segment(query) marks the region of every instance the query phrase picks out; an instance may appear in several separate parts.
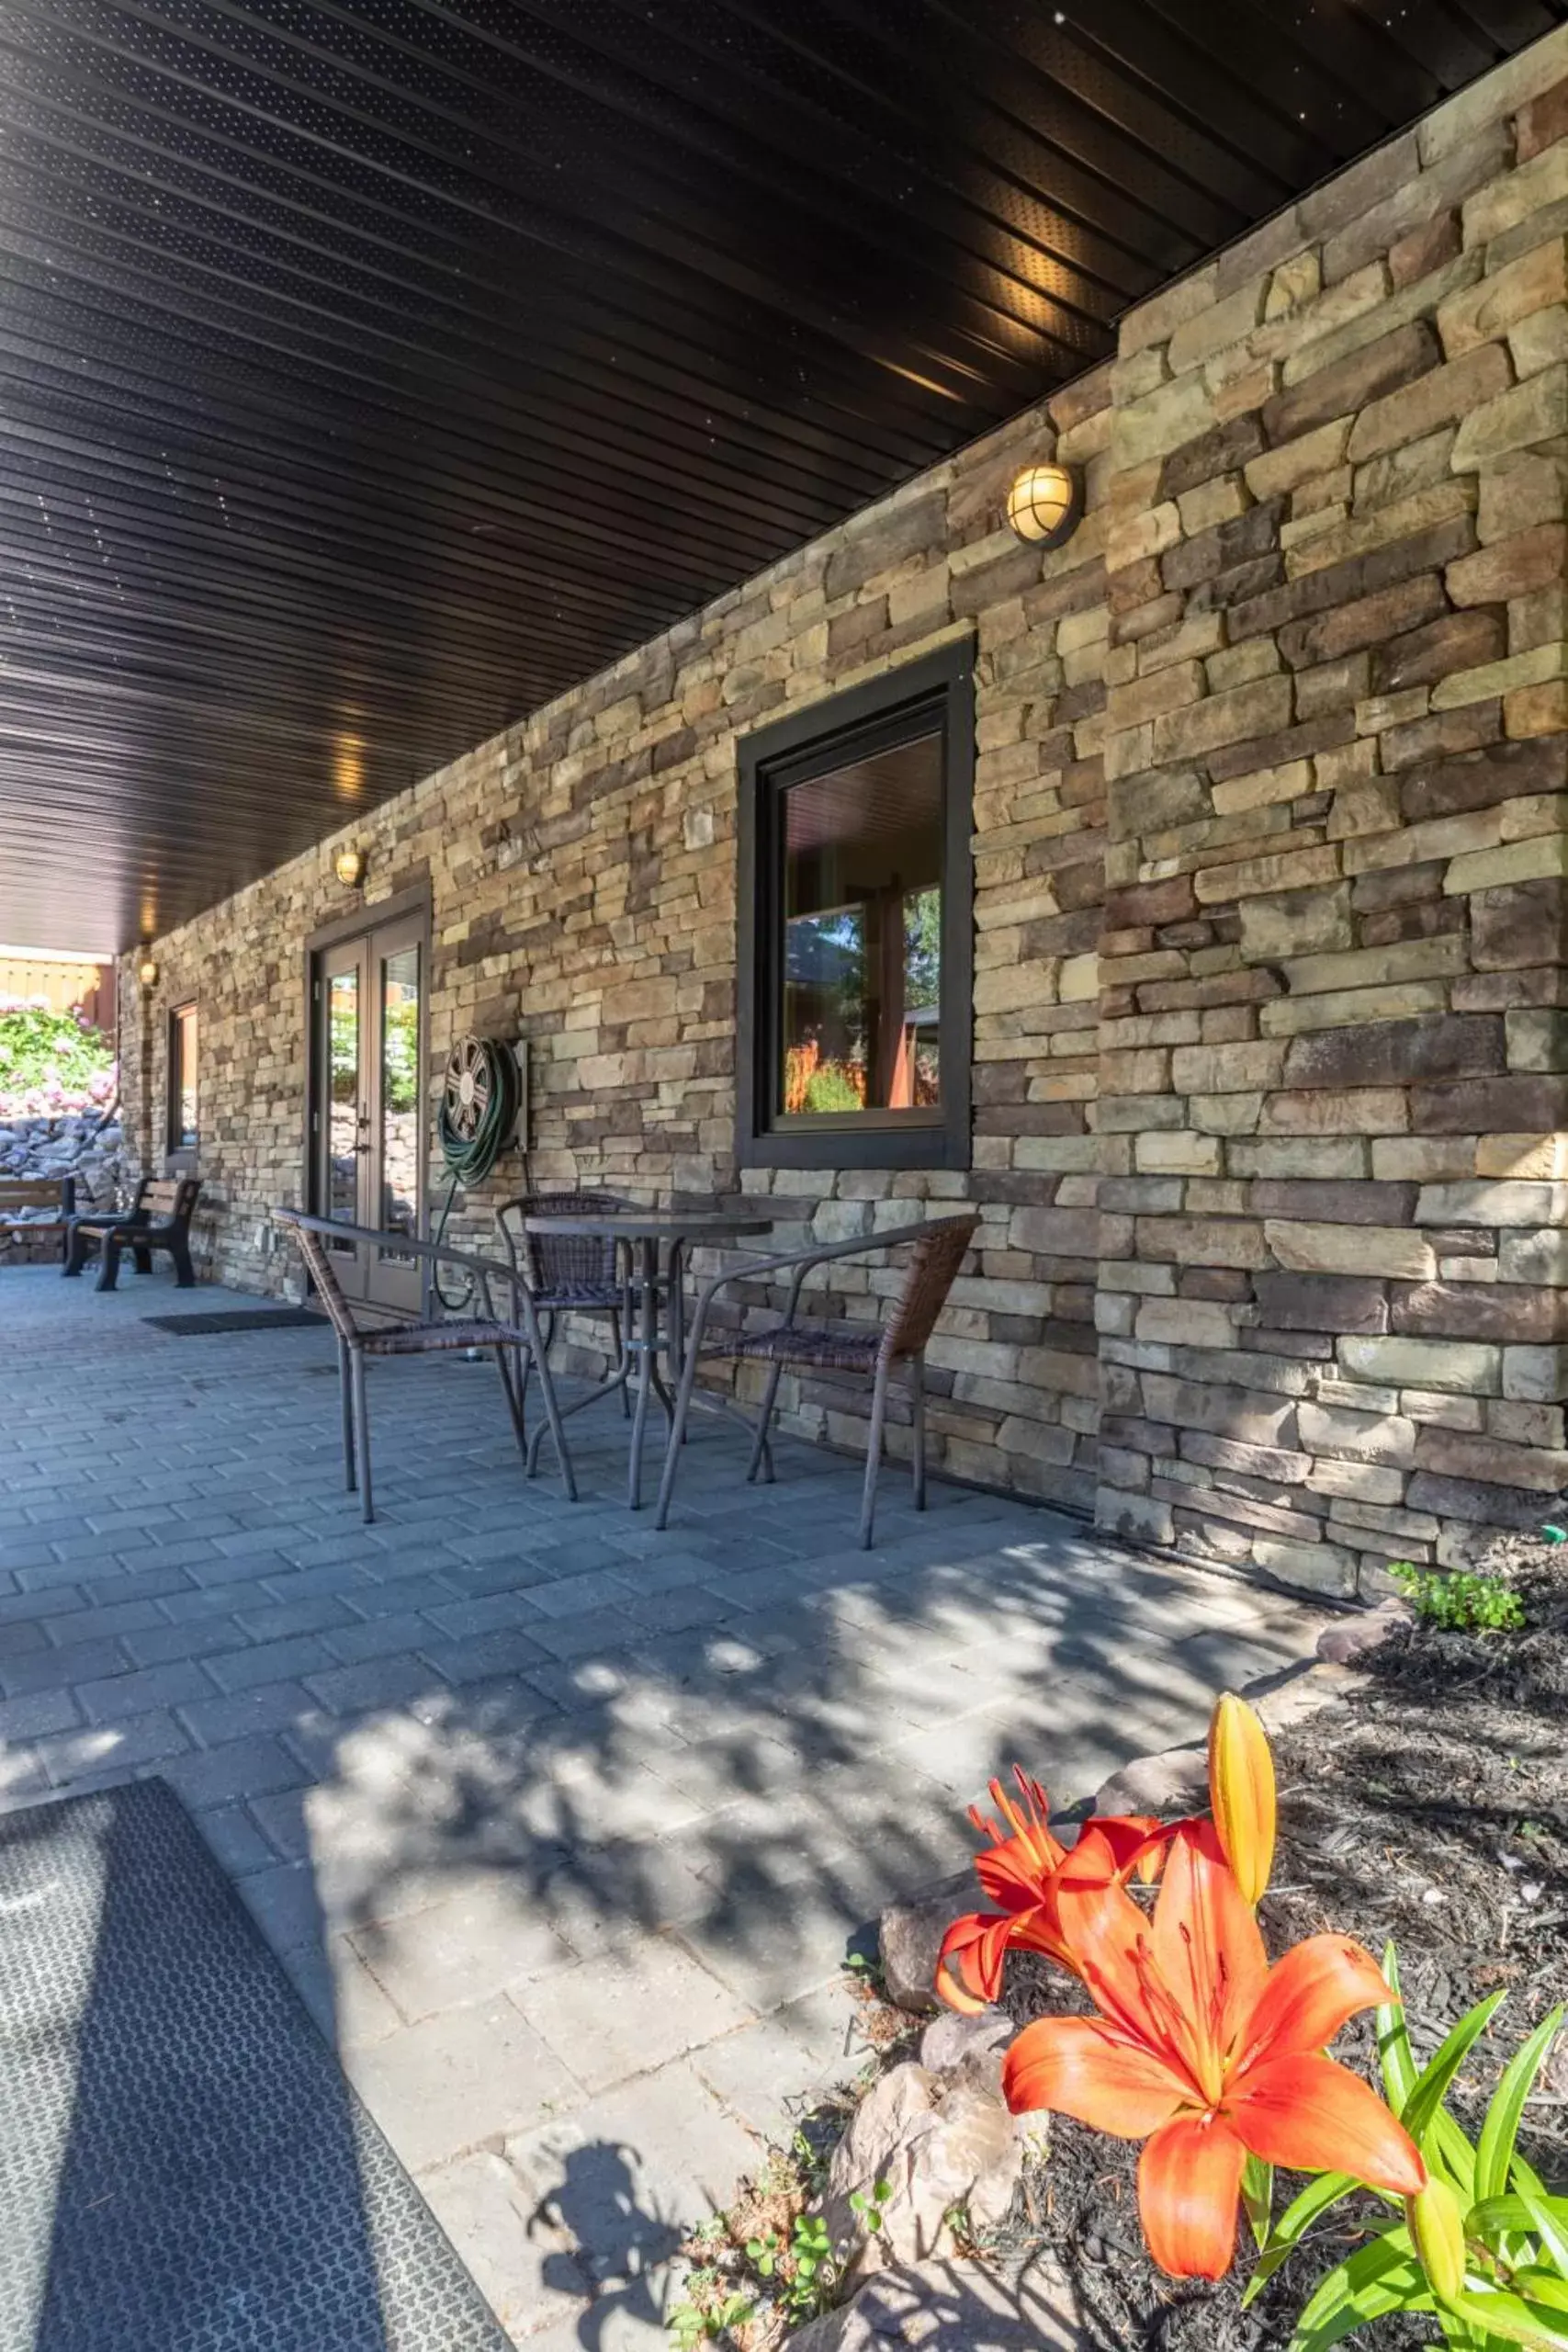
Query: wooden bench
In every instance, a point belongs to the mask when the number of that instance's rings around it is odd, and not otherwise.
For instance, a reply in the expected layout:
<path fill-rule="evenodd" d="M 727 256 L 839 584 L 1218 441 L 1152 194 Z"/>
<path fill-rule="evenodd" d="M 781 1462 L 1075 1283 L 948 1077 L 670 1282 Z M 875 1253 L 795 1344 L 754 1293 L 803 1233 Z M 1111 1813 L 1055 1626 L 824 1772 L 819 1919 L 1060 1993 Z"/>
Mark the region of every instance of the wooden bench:
<path fill-rule="evenodd" d="M 53 1233 L 61 1234 L 62 1256 L 68 1245 L 69 1230 L 74 1213 L 74 1178 L 69 1175 L 45 1179 L 0 1179 L 0 1243 L 8 1246 Z"/>
<path fill-rule="evenodd" d="M 96 1289 L 108 1292 L 116 1289 L 121 1252 L 129 1249 L 138 1272 L 151 1272 L 153 1250 L 167 1250 L 175 1265 L 177 1287 L 194 1287 L 196 1280 L 189 1251 L 189 1227 L 201 1188 L 200 1179 L 141 1180 L 130 1210 L 79 1216 L 71 1219 L 64 1274 L 78 1276 L 94 1250 L 102 1252 Z"/>

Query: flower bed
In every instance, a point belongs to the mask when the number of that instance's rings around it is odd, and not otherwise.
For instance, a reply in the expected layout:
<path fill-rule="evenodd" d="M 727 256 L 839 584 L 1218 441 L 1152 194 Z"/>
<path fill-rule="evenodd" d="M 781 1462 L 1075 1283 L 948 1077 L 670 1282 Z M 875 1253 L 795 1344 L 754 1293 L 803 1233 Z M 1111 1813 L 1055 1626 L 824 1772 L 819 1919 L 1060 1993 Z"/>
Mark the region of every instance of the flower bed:
<path fill-rule="evenodd" d="M 1522 1537 L 1499 1546 L 1487 1565 L 1506 1574 L 1528 1611 L 1523 1632 L 1478 1634 L 1418 1624 L 1365 1659 L 1366 1683 L 1273 1741 L 1280 1792 L 1279 1850 L 1258 1916 L 1271 1952 L 1331 1928 L 1378 1952 L 1396 1943 L 1408 2026 L 1418 2060 L 1427 2057 L 1472 2004 L 1502 1988 L 1504 2006 L 1457 2075 L 1447 2104 L 1473 2135 L 1506 2062 L 1553 2008 L 1568 2001 L 1568 1555 Z M 1089 2331 L 1100 2341 L 1166 2346 L 1173 2352 L 1283 2351 L 1314 2284 L 1387 2215 L 1371 2198 L 1329 2214 L 1245 2313 L 1240 2294 L 1253 2263 L 1243 2240 L 1235 2270 L 1219 2284 L 1162 2278 L 1141 2245 L 1136 2200 L 1137 2146 L 1053 2117 L 1048 2157 L 1026 2167 L 1023 2212 L 1015 2215 L 1005 2249 L 1015 2261 L 1044 2243 L 1067 2274 Z M 1556 2192 L 1568 2190 L 1568 2036 L 1549 2058 L 1522 2118 L 1519 2149 Z M 1085 2007 L 1081 1987 L 1044 1962 L 1021 1953 L 1010 1960 L 1004 2003 L 1015 2020 Z M 1438 2333 L 1431 2319 L 1392 2318 L 1358 2334 L 1357 2344 L 1421 2345 Z M 1371 2081 L 1378 2080 L 1371 2018 L 1354 2018 L 1334 2047 Z M 1282 2184 L 1276 2203 L 1303 2183 Z"/>
<path fill-rule="evenodd" d="M 924 2320 L 933 2347 L 989 2343 L 991 2321 L 947 2322 L 934 2305 L 964 2262 L 996 2281 L 1043 2279 L 1068 2335 L 1089 2344 L 1171 2346 L 1171 2352 L 1325 2352 L 1350 2326 L 1303 2310 L 1349 2257 L 1384 2275 L 1363 2285 L 1354 2341 L 1368 2348 L 1449 2341 L 1492 2352 L 1508 2341 L 1568 2352 L 1568 2035 L 1553 2039 L 1553 2014 L 1568 2002 L 1568 1548 L 1512 1537 L 1485 1563 L 1522 1603 L 1524 1626 L 1475 1630 L 1425 1619 L 1400 1624 L 1344 1695 L 1277 1734 L 1278 1844 L 1267 1758 L 1243 1710 L 1219 1719 L 1215 1823 L 1139 1852 L 1123 1830 L 1104 1841 L 1107 1914 L 1077 1849 L 1078 1888 L 1055 1876 L 1063 1853 L 1036 1819 L 1006 1817 L 981 1872 L 994 1923 L 957 1923 L 947 1939 L 947 1989 L 978 2018 L 946 2019 L 976 2034 L 944 2077 L 925 2033 L 914 2065 L 910 2030 L 882 2012 L 887 2070 L 818 2178 L 792 2182 L 761 2279 L 739 2233 L 716 2264 L 713 2324 L 685 2339 L 771 2348 L 788 2335 L 788 2214 L 821 2212 L 836 2226 L 837 2301 L 889 2256 L 888 2286 L 807 2332 L 813 2352 L 906 2338 L 876 2324 L 877 2293 L 919 2298 L 923 2276 L 942 2277 Z M 1031 2113 L 1018 2194 L 1000 2220 L 955 2210 L 938 2244 L 894 2253 L 906 2183 L 918 2185 L 962 2099 L 973 2105 L 1010 2033 L 1004 2085 L 1013 2109 L 1072 2109 L 1137 2137 L 1114 2137 L 1067 2112 Z M 1463 2245 L 1452 2185 L 1464 2186 L 1463 2142 L 1505 2110 L 1498 2082 L 1524 2081 L 1516 2163 L 1482 2146 L 1496 2196 L 1551 2191 L 1545 2236 L 1509 2233 L 1483 2205 Z M 1235 2226 L 1236 2183 L 1215 2144 L 1232 2128 L 1243 2143 L 1274 2154 L 1272 2245 L 1261 2281 L 1252 2230 Z M 1094 1957 L 1139 1940 L 1137 1904 L 1181 1982 L 1174 2004 L 1159 1982 L 1108 1990 Z M 1277 2026 L 1267 2052 L 1224 2024 L 1250 1960 L 1255 1894 Z M 1358 2188 L 1281 2239 L 1281 2217 L 1313 2177 L 1288 2161 L 1381 2178 L 1382 2196 Z M 1162 2165 L 1156 2098 L 1128 2058 L 1201 2084 L 1231 2048 L 1212 2094 L 1184 2091 Z M 871 2216 L 844 2197 L 855 2139 L 894 2149 Z M 1509 1617 L 1458 1588 L 1422 1597 L 1436 1616 Z M 1403 2009 L 1384 1998 L 1374 1962 L 1396 1946 Z M 1371 2241 L 1412 2229 L 1425 2259 Z M 885 2129 L 900 2109 L 914 2119 L 908 2146 Z M 1427 2089 L 1412 2101 L 1411 2079 L 1442 2047 Z M 1455 2033 L 1460 2020 L 1494 1997 L 1496 2014 Z M 1251 2012 L 1265 2019 L 1260 1980 L 1248 1978 Z M 1243 2185 L 1256 2198 L 1266 2179 L 1254 2159 Z M 1377 2307 L 1422 2297 L 1426 2310 Z"/>

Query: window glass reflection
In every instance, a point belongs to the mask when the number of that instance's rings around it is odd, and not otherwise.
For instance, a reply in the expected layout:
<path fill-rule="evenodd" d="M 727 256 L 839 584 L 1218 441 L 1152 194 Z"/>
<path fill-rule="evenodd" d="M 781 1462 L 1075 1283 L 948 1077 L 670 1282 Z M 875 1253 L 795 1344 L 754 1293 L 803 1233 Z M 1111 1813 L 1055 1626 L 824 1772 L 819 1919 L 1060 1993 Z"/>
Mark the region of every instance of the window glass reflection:
<path fill-rule="evenodd" d="M 417 1228 L 419 1124 L 420 956 L 417 946 L 407 947 L 381 959 L 381 1204 L 378 1222 L 382 1230 L 413 1234 Z M 384 1253 L 401 1262 L 413 1262 L 401 1253 Z"/>
<path fill-rule="evenodd" d="M 360 1082 L 360 1015 L 358 970 L 355 968 L 331 976 L 328 984 L 328 1021 L 329 1109 L 327 1216 L 342 1222 L 357 1223 Z"/>
<path fill-rule="evenodd" d="M 939 1104 L 942 830 L 942 744 L 939 729 L 788 787 L 782 796 L 783 943 L 780 1105 L 785 1115 L 928 1109 Z"/>
<path fill-rule="evenodd" d="M 194 1149 L 198 1143 L 197 1094 L 198 1009 L 193 1004 L 177 1009 L 172 1016 L 170 1033 L 170 1148 L 175 1149 Z"/>

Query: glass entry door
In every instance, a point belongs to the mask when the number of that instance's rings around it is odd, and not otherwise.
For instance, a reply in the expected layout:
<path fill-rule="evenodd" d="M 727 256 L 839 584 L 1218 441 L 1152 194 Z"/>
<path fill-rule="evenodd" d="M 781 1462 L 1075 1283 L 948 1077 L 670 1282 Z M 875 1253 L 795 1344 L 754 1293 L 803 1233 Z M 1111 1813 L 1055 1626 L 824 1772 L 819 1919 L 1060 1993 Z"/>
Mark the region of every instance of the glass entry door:
<path fill-rule="evenodd" d="M 423 1231 L 424 923 L 413 915 L 319 951 L 312 978 L 312 1009 L 316 1024 L 310 1125 L 313 1199 L 318 1215 L 393 1234 Z M 363 1305 L 416 1316 L 423 1310 L 422 1261 L 408 1252 L 344 1240 L 333 1250 L 344 1293 Z"/>

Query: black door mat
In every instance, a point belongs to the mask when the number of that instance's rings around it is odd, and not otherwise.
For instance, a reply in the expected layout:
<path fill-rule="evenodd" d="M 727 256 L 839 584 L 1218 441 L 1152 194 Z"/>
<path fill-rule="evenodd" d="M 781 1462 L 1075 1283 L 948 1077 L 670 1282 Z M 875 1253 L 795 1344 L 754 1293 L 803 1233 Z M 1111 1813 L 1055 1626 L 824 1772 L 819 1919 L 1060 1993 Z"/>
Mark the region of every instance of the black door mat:
<path fill-rule="evenodd" d="M 149 1327 L 180 1336 L 217 1334 L 274 1329 L 311 1327 L 328 1329 L 324 1316 L 305 1307 L 281 1306 L 277 1307 L 148 1316 L 141 1318 Z"/>
<path fill-rule="evenodd" d="M 154 1779 L 0 1816 L 0 2347 L 5 2352 L 507 2352 L 508 2342 L 412 2181 L 360 2102 L 217 1861 L 167 1784 Z"/>

